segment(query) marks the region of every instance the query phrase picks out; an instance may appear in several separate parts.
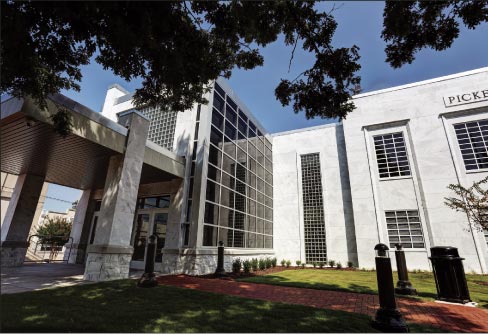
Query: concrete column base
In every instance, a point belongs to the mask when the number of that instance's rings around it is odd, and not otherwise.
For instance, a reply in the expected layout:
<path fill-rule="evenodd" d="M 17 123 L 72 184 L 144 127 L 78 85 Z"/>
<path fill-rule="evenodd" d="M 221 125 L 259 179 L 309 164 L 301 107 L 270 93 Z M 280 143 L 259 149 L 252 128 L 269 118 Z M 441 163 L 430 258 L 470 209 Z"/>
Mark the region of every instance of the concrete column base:
<path fill-rule="evenodd" d="M 1 251 L 1 263 L 0 263 L 2 267 L 19 267 L 23 265 L 29 244 L 28 242 L 20 241 L 4 241 L 0 247 Z"/>
<path fill-rule="evenodd" d="M 99 282 L 97 281 L 105 281 L 121 279 L 126 279 L 129 275 L 129 267 L 133 252 L 133 247 L 124 247 L 106 246 L 92 245 L 88 247 L 84 276 L 84 280 Z"/>

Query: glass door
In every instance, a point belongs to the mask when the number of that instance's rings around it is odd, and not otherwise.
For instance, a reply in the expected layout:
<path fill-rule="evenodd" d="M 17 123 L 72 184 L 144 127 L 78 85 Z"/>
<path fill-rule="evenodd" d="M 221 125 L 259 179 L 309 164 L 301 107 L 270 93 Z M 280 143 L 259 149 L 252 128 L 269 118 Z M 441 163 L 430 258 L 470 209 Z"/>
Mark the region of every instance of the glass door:
<path fill-rule="evenodd" d="M 150 228 L 150 213 L 140 213 L 140 211 L 137 215 L 135 224 L 134 225 L 134 238 L 133 242 L 134 250 L 132 261 L 144 261 L 146 245 L 146 242 L 149 235 L 148 233 Z"/>
<path fill-rule="evenodd" d="M 165 245 L 166 233 L 167 229 L 168 211 L 159 209 L 154 209 L 150 210 L 139 210 L 136 216 L 136 219 L 134 224 L 132 244 L 134 248 L 134 251 L 131 264 L 131 268 L 140 269 L 144 269 L 146 252 L 146 246 L 148 238 L 151 234 L 155 234 L 157 237 L 157 245 L 155 263 L 155 270 L 157 271 L 161 268 L 162 256 L 162 250 Z"/>
<path fill-rule="evenodd" d="M 161 263 L 162 259 L 162 248 L 164 248 L 165 244 L 166 232 L 167 228 L 168 212 L 154 212 L 153 227 L 153 232 L 157 237 L 157 243 L 156 258 L 155 263 Z"/>

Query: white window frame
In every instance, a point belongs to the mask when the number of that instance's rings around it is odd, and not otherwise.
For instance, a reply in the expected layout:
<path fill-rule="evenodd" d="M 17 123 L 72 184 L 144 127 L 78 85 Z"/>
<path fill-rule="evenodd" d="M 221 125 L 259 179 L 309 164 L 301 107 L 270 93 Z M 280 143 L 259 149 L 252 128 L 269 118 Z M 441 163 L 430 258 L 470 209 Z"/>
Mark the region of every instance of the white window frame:
<path fill-rule="evenodd" d="M 470 113 L 470 110 L 463 113 L 459 112 L 453 114 L 441 115 L 444 121 L 445 125 L 445 130 L 449 141 L 451 145 L 451 154 L 454 160 L 454 164 L 459 172 L 464 172 L 464 174 L 469 174 L 484 173 L 488 172 L 488 168 L 483 169 L 471 170 L 467 170 L 465 166 L 458 140 L 455 132 L 454 125 L 460 123 L 473 122 L 488 119 L 487 114 L 479 113 Z"/>
<path fill-rule="evenodd" d="M 380 132 L 371 134 L 372 157 L 375 161 L 376 172 L 380 181 L 385 180 L 412 178 L 412 167 L 409 150 L 407 142 L 407 139 L 405 135 L 405 131 L 400 129 L 397 131 L 391 131 L 391 129 L 387 132 Z M 398 133 L 402 133 L 403 143 L 405 148 L 407 160 L 409 171 L 409 175 L 399 176 L 395 176 L 381 177 L 380 168 L 379 170 L 377 154 L 376 150 L 375 137 L 381 136 L 385 136 L 397 134 Z M 396 155 L 395 157 L 398 163 L 398 156 Z M 397 154 L 396 147 L 395 149 L 395 154 Z"/>
<path fill-rule="evenodd" d="M 409 235 L 402 235 L 398 234 L 399 241 L 395 243 L 401 243 L 406 250 L 426 250 L 426 241 L 424 231 L 422 225 L 422 220 L 419 209 L 412 209 L 390 210 L 385 210 L 385 223 L 387 231 L 388 244 L 392 249 L 391 244 L 396 242 L 390 241 L 390 236 L 389 232 L 387 219 L 386 212 L 395 212 L 395 218 L 399 217 L 398 216 L 398 212 L 406 212 L 413 211 L 417 212 L 418 222 L 411 222 L 417 224 L 418 223 L 420 227 L 421 235 L 412 235 L 412 230 L 410 227 L 410 221 L 408 221 L 408 214 L 407 216 L 407 220 Z M 421 236 L 423 241 L 422 240 L 423 247 L 413 247 L 414 242 L 412 238 L 415 236 Z M 410 242 L 411 240 L 412 247 L 405 247 L 405 244 L 401 240 L 401 236 L 406 236 L 410 237 Z M 395 224 L 398 226 L 400 223 L 396 220 Z M 399 228 L 396 230 L 400 230 Z"/>

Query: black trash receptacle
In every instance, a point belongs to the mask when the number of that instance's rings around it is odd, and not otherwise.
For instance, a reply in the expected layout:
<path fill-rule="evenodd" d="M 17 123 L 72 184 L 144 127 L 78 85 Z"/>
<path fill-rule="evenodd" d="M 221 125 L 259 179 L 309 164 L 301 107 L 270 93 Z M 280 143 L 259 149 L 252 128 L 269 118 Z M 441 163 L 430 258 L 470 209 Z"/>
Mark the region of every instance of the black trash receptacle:
<path fill-rule="evenodd" d="M 468 288 L 462 261 L 465 259 L 460 257 L 457 248 L 448 246 L 431 247 L 431 257 L 429 257 L 433 265 L 433 269 L 438 295 L 438 300 L 457 303 L 466 303 L 471 301 Z"/>

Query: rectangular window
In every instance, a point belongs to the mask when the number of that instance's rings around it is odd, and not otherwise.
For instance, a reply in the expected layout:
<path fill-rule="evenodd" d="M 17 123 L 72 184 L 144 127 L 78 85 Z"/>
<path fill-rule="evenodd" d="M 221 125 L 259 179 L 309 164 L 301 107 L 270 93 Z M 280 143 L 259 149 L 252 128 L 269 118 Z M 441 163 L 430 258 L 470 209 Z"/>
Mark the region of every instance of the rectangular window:
<path fill-rule="evenodd" d="M 170 204 L 170 197 L 168 194 L 167 196 L 151 197 L 142 198 L 138 198 L 137 203 L 137 208 L 141 209 L 154 208 L 169 208 Z"/>
<path fill-rule="evenodd" d="M 380 135 L 373 137 L 380 179 L 387 178 L 405 176 L 411 176 L 411 174 L 404 137 L 402 132 Z"/>
<path fill-rule="evenodd" d="M 466 170 L 470 171 L 484 169 L 488 168 L 488 119 L 476 121 L 456 124 L 455 123 L 454 127 L 464 163 Z"/>
<path fill-rule="evenodd" d="M 146 107 L 141 109 L 141 113 L 145 116 L 150 119 L 149 129 L 147 139 L 171 151 L 173 150 L 173 143 L 174 139 L 177 116 L 178 113 L 173 111 L 163 110 L 159 107 Z"/>
<path fill-rule="evenodd" d="M 404 248 L 425 248 L 424 239 L 418 210 L 402 210 L 398 211 L 386 211 L 385 214 L 389 240 L 391 248 L 395 248 L 395 243 L 401 243 Z"/>
<path fill-rule="evenodd" d="M 318 262 L 326 262 L 327 258 L 326 237 L 323 202 L 322 189 L 322 183 L 320 167 L 320 158 L 318 153 L 301 155 L 302 185 L 303 209 L 304 221 L 304 233 L 305 255 L 307 263 Z"/>

